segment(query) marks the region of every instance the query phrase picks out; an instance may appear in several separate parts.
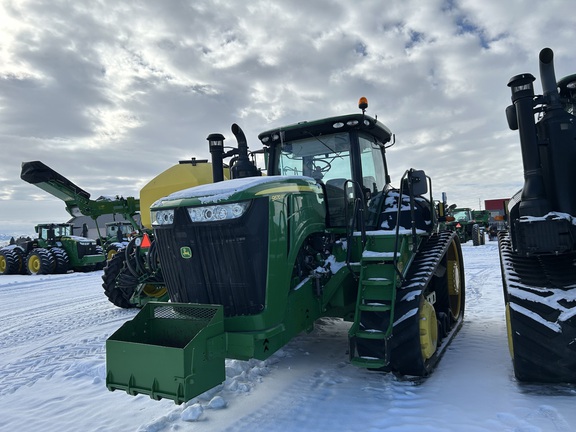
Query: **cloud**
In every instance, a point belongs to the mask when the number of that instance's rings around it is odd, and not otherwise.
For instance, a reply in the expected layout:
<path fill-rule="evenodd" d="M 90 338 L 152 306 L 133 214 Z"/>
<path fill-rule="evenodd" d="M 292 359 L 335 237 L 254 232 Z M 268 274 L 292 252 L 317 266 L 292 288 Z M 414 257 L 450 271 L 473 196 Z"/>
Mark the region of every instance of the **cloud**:
<path fill-rule="evenodd" d="M 432 176 L 436 192 L 445 191 L 457 204 L 477 207 L 480 200 L 510 196 L 522 185 L 522 168 L 517 133 L 508 130 L 503 110 L 511 102 L 507 85 L 510 76 L 527 71 L 537 75 L 539 49 L 549 45 L 555 52 L 558 78 L 576 71 L 572 42 L 576 35 L 576 19 L 565 11 L 566 1 L 480 3 L 469 0 L 425 1 L 410 0 L 345 2 L 324 0 L 311 2 L 253 1 L 241 7 L 229 0 L 193 0 L 176 2 L 114 1 L 82 2 L 25 0 L 4 2 L 0 8 L 2 46 L 0 50 L 0 144 L 4 150 L 0 164 L 3 180 L 0 195 L 0 219 L 10 220 L 5 211 L 16 196 L 26 196 L 28 204 L 13 210 L 40 215 L 46 203 L 31 199 L 40 191 L 18 179 L 21 161 L 41 160 L 93 194 L 137 196 L 142 185 L 180 159 L 208 158 L 207 135 L 216 132 L 225 134 L 228 143 L 234 142 L 229 126 L 236 121 L 245 131 L 251 148 L 258 148 L 257 133 L 275 126 L 355 111 L 358 96 L 369 97 L 369 115 L 375 115 L 396 134 L 396 145 L 387 152 L 394 183 L 409 166 L 425 170 Z"/>

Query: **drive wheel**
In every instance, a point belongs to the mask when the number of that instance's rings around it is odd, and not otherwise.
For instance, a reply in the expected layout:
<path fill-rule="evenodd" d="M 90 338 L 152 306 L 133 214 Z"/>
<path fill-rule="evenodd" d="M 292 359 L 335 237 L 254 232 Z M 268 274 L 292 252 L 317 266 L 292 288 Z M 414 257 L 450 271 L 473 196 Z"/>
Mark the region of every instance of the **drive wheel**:
<path fill-rule="evenodd" d="M 52 255 L 48 250 L 41 248 L 34 248 L 28 255 L 26 259 L 26 266 L 28 274 L 32 275 L 51 274 L 55 267 L 55 263 L 54 259 Z"/>
<path fill-rule="evenodd" d="M 167 294 L 167 290 L 166 286 L 163 285 L 145 284 L 143 288 L 142 289 L 142 293 L 151 298 L 152 299 L 158 299 L 163 297 Z"/>
<path fill-rule="evenodd" d="M 473 244 L 474 246 L 478 246 L 481 244 L 480 233 L 480 229 L 478 224 L 474 224 L 472 227 L 472 236 Z"/>
<path fill-rule="evenodd" d="M 14 252 L 10 250 L 0 250 L 0 275 L 4 275 L 17 274 L 19 271 L 19 265 L 18 258 Z"/>
<path fill-rule="evenodd" d="M 124 308 L 133 308 L 136 306 L 130 300 L 138 284 L 138 279 L 129 272 L 125 264 L 125 254 L 122 252 L 113 255 L 112 259 L 108 261 L 102 276 L 104 291 L 110 302 L 119 307 Z"/>
<path fill-rule="evenodd" d="M 113 245 L 108 246 L 106 250 L 106 261 L 110 261 L 117 253 L 119 249 L 117 245 L 111 244 Z"/>
<path fill-rule="evenodd" d="M 447 253 L 447 288 L 446 292 L 448 297 L 448 310 L 447 312 L 452 322 L 457 321 L 462 315 L 464 311 L 464 282 L 463 265 L 461 253 L 461 250 L 457 244 L 453 241 Z"/>
<path fill-rule="evenodd" d="M 24 250 L 18 247 L 12 250 L 12 251 L 17 261 L 18 268 L 16 272 L 16 274 L 26 275 L 27 274 L 27 270 L 25 260 L 25 254 Z"/>
<path fill-rule="evenodd" d="M 55 261 L 55 266 L 54 273 L 58 274 L 62 274 L 67 273 L 70 268 L 70 263 L 68 255 L 64 249 L 55 247 L 50 249 Z"/>
<path fill-rule="evenodd" d="M 419 312 L 419 328 L 421 352 L 424 362 L 430 359 L 436 351 L 438 346 L 438 322 L 434 308 L 432 304 L 426 300 L 422 299 Z"/>

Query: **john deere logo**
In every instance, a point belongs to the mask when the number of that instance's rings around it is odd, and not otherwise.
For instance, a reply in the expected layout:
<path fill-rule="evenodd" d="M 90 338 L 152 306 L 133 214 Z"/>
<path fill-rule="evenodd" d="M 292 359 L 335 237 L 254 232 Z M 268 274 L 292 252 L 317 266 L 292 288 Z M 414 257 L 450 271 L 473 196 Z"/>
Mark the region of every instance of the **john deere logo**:
<path fill-rule="evenodd" d="M 192 258 L 192 252 L 190 247 L 185 246 L 180 248 L 181 257 L 185 259 L 189 259 Z"/>

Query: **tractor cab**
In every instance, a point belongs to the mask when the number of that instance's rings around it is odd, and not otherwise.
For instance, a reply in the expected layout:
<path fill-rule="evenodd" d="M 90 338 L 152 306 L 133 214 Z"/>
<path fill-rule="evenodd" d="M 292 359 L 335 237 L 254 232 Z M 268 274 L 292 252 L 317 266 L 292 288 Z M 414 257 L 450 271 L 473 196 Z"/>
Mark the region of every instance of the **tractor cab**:
<path fill-rule="evenodd" d="M 400 217 L 401 225 L 407 228 L 411 225 L 409 212 L 396 216 L 398 200 L 402 200 L 404 209 L 408 208 L 410 196 L 425 195 L 428 191 L 426 176 L 423 171 L 410 170 L 402 181 L 400 190 L 391 188 L 386 159 L 385 150 L 393 145 L 393 135 L 387 127 L 376 119 L 362 113 L 329 118 L 310 122 L 304 122 L 260 133 L 259 138 L 266 148 L 269 155 L 268 175 L 305 176 L 313 178 L 323 188 L 326 205 L 326 226 L 332 228 L 346 227 L 353 218 L 357 229 L 364 225 L 367 230 L 392 229 L 396 227 L 396 218 Z M 428 231 L 432 228 L 431 220 L 430 201 L 417 197 L 414 205 L 423 209 L 415 216 L 420 219 L 417 226 Z M 408 184 L 412 187 L 419 184 L 410 194 Z M 358 216 L 360 208 L 365 216 Z"/>
<path fill-rule="evenodd" d="M 73 224 L 40 224 L 35 227 L 36 232 L 38 233 L 38 237 L 50 243 L 60 239 L 63 237 L 69 237 L 73 235 Z"/>
<path fill-rule="evenodd" d="M 386 189 L 389 182 L 385 156 L 386 144 L 391 141 L 392 134 L 388 128 L 373 118 L 360 114 L 353 114 L 310 122 L 303 122 L 280 129 L 270 130 L 259 135 L 259 139 L 268 147 L 269 157 L 268 175 L 305 176 L 315 179 L 324 189 L 327 205 L 327 225 L 331 227 L 342 227 L 346 225 L 346 214 L 347 208 L 354 198 L 359 198 L 365 203 Z"/>

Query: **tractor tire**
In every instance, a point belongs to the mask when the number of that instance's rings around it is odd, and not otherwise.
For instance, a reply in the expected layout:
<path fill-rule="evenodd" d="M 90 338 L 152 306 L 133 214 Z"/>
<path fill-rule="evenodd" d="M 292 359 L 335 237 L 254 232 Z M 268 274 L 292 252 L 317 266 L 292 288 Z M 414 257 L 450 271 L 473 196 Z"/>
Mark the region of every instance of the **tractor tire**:
<path fill-rule="evenodd" d="M 53 247 L 55 248 L 50 249 L 55 261 L 55 265 L 54 274 L 64 274 L 68 272 L 70 268 L 70 261 L 67 253 L 64 249 L 57 247 Z"/>
<path fill-rule="evenodd" d="M 7 249 L 5 250 L 0 250 L 0 275 L 8 275 L 17 273 L 19 267 L 17 258 L 11 249 Z"/>
<path fill-rule="evenodd" d="M 105 267 L 104 272 L 102 276 L 104 292 L 110 302 L 119 307 L 124 308 L 133 308 L 136 306 L 130 300 L 138 284 L 138 280 L 130 273 L 125 264 L 126 260 L 124 251 L 122 250 L 118 253 L 114 254 Z"/>
<path fill-rule="evenodd" d="M 5 275 L 18 274 L 20 269 L 20 265 L 18 257 L 14 251 L 14 250 L 7 249 L 5 250 L 0 250 L 0 275 Z"/>
<path fill-rule="evenodd" d="M 481 244 L 480 241 L 480 229 L 478 224 L 474 224 L 472 227 L 472 236 L 473 246 L 478 246 Z"/>
<path fill-rule="evenodd" d="M 18 247 L 12 251 L 17 259 L 18 263 L 18 267 L 17 274 L 26 275 L 27 271 L 25 259 L 25 254 L 24 250 Z"/>
<path fill-rule="evenodd" d="M 28 275 L 41 275 L 50 274 L 54 272 L 55 266 L 55 261 L 53 255 L 47 249 L 41 248 L 35 248 L 27 255 L 26 260 L 26 267 Z"/>

